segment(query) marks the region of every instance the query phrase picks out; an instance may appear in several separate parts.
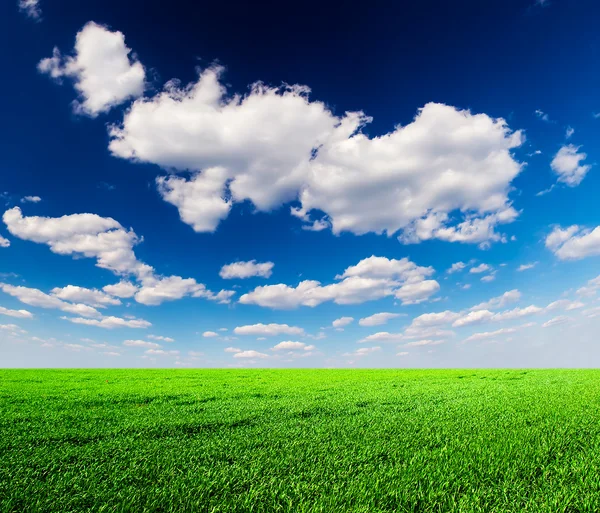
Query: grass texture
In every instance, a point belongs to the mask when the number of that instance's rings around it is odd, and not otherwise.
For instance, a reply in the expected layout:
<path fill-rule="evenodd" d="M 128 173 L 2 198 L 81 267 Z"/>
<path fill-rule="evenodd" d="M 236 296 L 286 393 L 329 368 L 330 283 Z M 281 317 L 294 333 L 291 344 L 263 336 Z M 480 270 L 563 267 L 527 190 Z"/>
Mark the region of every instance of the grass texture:
<path fill-rule="evenodd" d="M 0 370 L 0 512 L 325 512 L 553 512 L 600 512 L 600 370 L 242 370 Z"/>

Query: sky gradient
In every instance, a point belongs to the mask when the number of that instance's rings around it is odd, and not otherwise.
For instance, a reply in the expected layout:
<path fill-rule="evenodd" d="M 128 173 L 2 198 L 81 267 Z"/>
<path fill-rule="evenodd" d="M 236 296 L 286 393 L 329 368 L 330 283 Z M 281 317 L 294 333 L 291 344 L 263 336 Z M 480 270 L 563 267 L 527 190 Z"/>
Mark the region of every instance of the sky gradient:
<path fill-rule="evenodd" d="M 598 5 L 590 0 L 422 2 L 417 5 L 373 3 L 359 11 L 309 4 L 288 11 L 268 5 L 199 6 L 192 2 L 150 2 L 14 0 L 0 6 L 0 52 L 9 78 L 0 84 L 4 100 L 0 177 L 0 367 L 598 367 L 600 356 L 596 334 L 600 325 L 600 226 L 597 135 L 600 122 Z"/>

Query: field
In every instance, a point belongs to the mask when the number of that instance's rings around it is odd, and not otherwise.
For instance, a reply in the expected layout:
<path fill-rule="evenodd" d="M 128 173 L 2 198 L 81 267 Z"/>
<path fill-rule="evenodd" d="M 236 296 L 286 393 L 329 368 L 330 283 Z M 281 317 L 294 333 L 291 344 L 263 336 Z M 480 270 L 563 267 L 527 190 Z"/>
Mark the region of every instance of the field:
<path fill-rule="evenodd" d="M 600 512 L 600 371 L 554 370 L 453 370 L 445 371 L 337 370 L 1 370 L 0 375 L 0 512 L 150 511 L 243 512 Z"/>

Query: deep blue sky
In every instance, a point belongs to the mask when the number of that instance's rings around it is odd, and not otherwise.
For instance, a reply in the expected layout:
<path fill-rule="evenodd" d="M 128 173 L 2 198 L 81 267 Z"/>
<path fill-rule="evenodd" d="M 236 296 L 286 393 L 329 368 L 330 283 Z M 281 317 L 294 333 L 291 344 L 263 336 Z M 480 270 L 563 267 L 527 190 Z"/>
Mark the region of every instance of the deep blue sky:
<path fill-rule="evenodd" d="M 600 184 L 597 171 L 600 98 L 598 3 L 590 0 L 419 2 L 369 2 L 363 5 L 308 3 L 297 6 L 274 3 L 206 4 L 178 1 L 40 1 L 41 18 L 33 19 L 12 0 L 0 5 L 0 57 L 4 67 L 0 179 L 5 211 L 18 205 L 25 216 L 57 217 L 87 212 L 114 219 L 144 239 L 135 248 L 136 258 L 153 266 L 157 275 L 193 278 L 215 292 L 224 289 L 237 291 L 229 305 L 188 297 L 150 307 L 130 299 L 101 313 L 121 317 L 129 314 L 153 323 L 149 329 L 106 329 L 69 323 L 60 310 L 35 306 L 0 291 L 0 307 L 29 310 L 33 318 L 0 317 L 0 324 L 16 324 L 28 334 L 0 329 L 0 365 L 169 365 L 224 366 L 229 364 L 339 366 L 597 365 L 600 352 L 589 345 L 586 333 L 593 333 L 595 296 L 578 297 L 575 291 L 599 273 L 594 243 L 575 257 L 562 258 L 544 244 L 555 225 L 594 228 L 600 224 L 596 193 Z M 90 20 L 122 35 L 147 74 L 144 96 L 150 100 L 171 79 L 195 83 L 198 71 L 218 62 L 226 67 L 222 79 L 232 93 L 247 94 L 249 85 L 258 81 L 277 88 L 281 83 L 309 85 L 311 100 L 324 102 L 335 116 L 360 109 L 374 120 L 362 131 L 372 138 L 411 123 L 421 106 L 434 102 L 506 120 L 511 130 L 523 130 L 526 141 L 510 153 L 525 168 L 510 184 L 509 198 L 519 217 L 497 229 L 509 239 L 483 250 L 475 243 L 428 240 L 404 246 L 392 235 L 302 231 L 300 221 L 289 215 L 290 201 L 268 213 L 257 212 L 250 201 L 236 204 L 214 232 L 196 233 L 157 192 L 154 178 L 165 175 L 164 165 L 132 162 L 109 154 L 107 126 L 122 121 L 131 98 L 94 118 L 74 113 L 71 104 L 77 97 L 72 76 L 57 83 L 36 68 L 57 46 L 64 56 L 74 55 L 75 36 Z M 240 296 L 261 285 L 287 284 L 292 288 L 305 279 L 330 284 L 347 268 L 372 255 L 394 259 L 406 257 L 419 266 L 433 267 L 440 290 L 423 302 L 403 305 L 392 296 L 345 306 L 329 302 L 287 310 L 237 303 Z M 95 259 L 61 255 L 0 223 L 0 233 L 11 245 L 0 249 L 0 273 L 13 273 L 0 281 L 45 291 L 72 285 L 96 290 L 120 280 L 112 271 L 95 267 Z M 517 288 L 522 297 L 498 311 L 535 305 L 541 308 L 562 297 L 586 305 L 569 311 L 545 310 L 532 318 L 468 325 L 439 345 L 402 349 L 412 339 L 356 344 L 374 332 L 401 333 L 419 314 L 446 311 L 465 313 L 473 306 Z M 588 156 L 582 163 L 593 166 L 579 185 L 559 183 L 549 194 L 535 196 L 558 180 L 550 164 L 562 146 L 571 144 Z M 263 341 L 244 335 L 228 341 L 202 337 L 202 332 L 226 328 L 228 337 L 236 326 L 273 322 L 297 326 L 315 336 L 323 326 L 326 339 L 280 333 Z M 225 281 L 218 276 L 223 264 L 252 260 L 275 263 L 272 277 Z M 149 333 L 175 338 L 166 348 L 180 354 L 142 360 L 143 349 L 123 347 L 124 339 L 146 340 Z M 288 362 L 270 347 L 289 340 L 317 345 L 313 356 Z M 496 343 L 462 342 L 473 333 L 507 329 L 534 321 L 537 326 L 491 338 Z M 402 313 L 384 326 L 358 327 L 358 319 L 380 312 Z M 233 357 L 222 349 L 229 346 L 270 355 L 258 360 Z M 346 315 L 355 319 L 342 331 L 334 331 L 331 322 Z M 448 275 L 445 270 L 458 261 L 469 264 L 463 272 Z M 381 347 L 367 357 L 356 357 L 350 354 L 362 347 Z M 88 348 L 81 338 L 111 345 L 113 349 Z M 574 330 L 576 348 L 563 346 L 569 330 Z M 476 274 L 468 270 L 485 262 L 492 272 Z M 566 317 L 547 329 L 540 326 L 555 317 Z M 24 196 L 40 196 L 39 203 L 21 203 Z M 534 269 L 518 272 L 518 266 L 536 262 Z M 205 353 L 190 361 L 188 351 Z M 567 142 L 567 126 L 576 130 Z M 120 353 L 120 357 L 106 357 L 103 352 Z M 487 273 L 495 280 L 479 281 Z"/>

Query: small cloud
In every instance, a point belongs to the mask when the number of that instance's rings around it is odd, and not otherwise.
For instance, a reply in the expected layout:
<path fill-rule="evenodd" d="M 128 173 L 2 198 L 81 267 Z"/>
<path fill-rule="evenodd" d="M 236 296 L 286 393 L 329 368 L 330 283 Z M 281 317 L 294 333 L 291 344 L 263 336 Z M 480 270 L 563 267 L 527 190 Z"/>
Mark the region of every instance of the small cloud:
<path fill-rule="evenodd" d="M 41 200 L 42 199 L 38 196 L 25 196 L 19 201 L 22 203 L 39 203 Z"/>
<path fill-rule="evenodd" d="M 30 18 L 36 21 L 41 21 L 41 17 L 42 13 L 39 4 L 39 0 L 19 0 L 18 7 L 19 5 L 19 10 L 25 14 Z"/>
<path fill-rule="evenodd" d="M 537 260 L 536 262 L 525 264 L 520 265 L 517 269 L 518 272 L 522 272 L 533 268 L 538 264 Z"/>
<path fill-rule="evenodd" d="M 544 122 L 551 123 L 551 121 L 548 114 L 539 109 L 538 108 L 535 112 L 535 115 Z M 537 1 L 540 2 L 540 0 Z M 542 5 L 544 4 L 539 4 Z"/>
<path fill-rule="evenodd" d="M 205 338 L 212 338 L 220 336 L 217 333 L 213 331 L 206 331 L 201 335 Z"/>
<path fill-rule="evenodd" d="M 565 136 L 567 140 L 568 139 L 571 138 L 575 131 L 572 127 L 568 126 L 566 130 Z"/>

